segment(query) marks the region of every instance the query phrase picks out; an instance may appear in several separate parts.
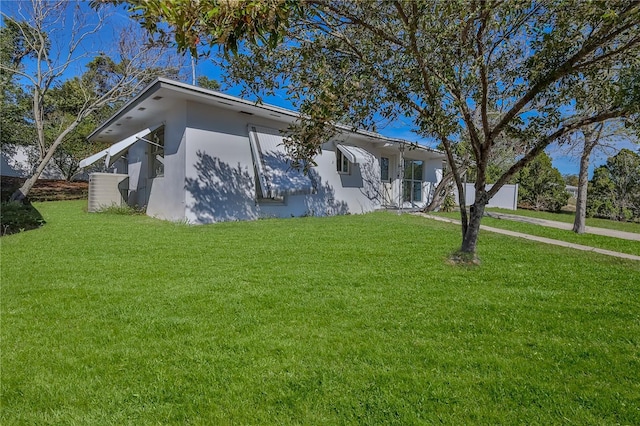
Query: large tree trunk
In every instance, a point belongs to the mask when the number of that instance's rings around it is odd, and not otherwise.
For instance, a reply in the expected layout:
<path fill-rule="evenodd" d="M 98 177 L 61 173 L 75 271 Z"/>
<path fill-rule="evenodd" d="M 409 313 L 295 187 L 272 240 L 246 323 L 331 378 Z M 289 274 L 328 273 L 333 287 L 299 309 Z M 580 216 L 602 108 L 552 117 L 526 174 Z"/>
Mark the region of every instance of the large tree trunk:
<path fill-rule="evenodd" d="M 74 130 L 86 114 L 84 115 L 79 115 L 56 139 L 47 151 L 45 156 L 41 159 L 39 164 L 32 176 L 29 177 L 20 188 L 13 193 L 11 197 L 11 201 L 18 201 L 25 202 L 30 191 L 39 178 L 56 151 L 58 147 L 64 140 L 67 135 Z"/>
<path fill-rule="evenodd" d="M 478 203 L 476 197 L 476 202 L 470 206 L 469 222 L 461 245 L 460 252 L 466 254 L 475 256 L 481 221 L 483 216 L 486 204 L 484 203 Z"/>
<path fill-rule="evenodd" d="M 438 184 L 436 188 L 432 199 L 428 206 L 423 209 L 423 212 L 431 212 L 439 209 L 448 194 L 450 189 L 449 187 L 453 180 L 453 172 L 447 172 Z"/>
<path fill-rule="evenodd" d="M 591 150 L 586 142 L 580 160 L 580 167 L 578 179 L 578 190 L 576 202 L 576 209 L 573 227 L 572 231 L 581 234 L 585 233 L 586 208 L 587 202 L 588 176 L 588 166 L 589 168 Z"/>
<path fill-rule="evenodd" d="M 588 169 L 590 161 L 590 156 L 593 150 L 599 143 L 604 125 L 600 123 L 592 127 L 587 127 L 582 131 L 583 135 L 583 148 L 580 160 L 580 167 L 578 179 L 578 193 L 576 203 L 576 211 L 574 220 L 573 231 L 582 235 L 585 231 L 587 195 L 588 185 Z"/>

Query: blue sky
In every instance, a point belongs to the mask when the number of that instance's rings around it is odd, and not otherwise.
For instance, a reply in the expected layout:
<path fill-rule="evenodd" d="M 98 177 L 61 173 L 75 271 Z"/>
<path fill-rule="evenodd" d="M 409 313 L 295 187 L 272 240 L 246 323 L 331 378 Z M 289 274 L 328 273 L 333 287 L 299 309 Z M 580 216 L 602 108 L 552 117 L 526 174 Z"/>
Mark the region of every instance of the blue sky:
<path fill-rule="evenodd" d="M 85 46 L 87 57 L 79 61 L 70 67 L 64 77 L 71 77 L 82 72 L 87 61 L 101 51 L 108 51 L 110 43 L 114 42 L 114 34 L 117 34 L 118 29 L 129 25 L 132 21 L 123 7 L 116 8 L 109 8 L 110 18 L 109 25 L 102 29 L 100 33 L 88 40 Z M 558 147 L 552 147 L 546 151 L 552 156 L 554 166 L 558 168 L 562 174 L 578 174 L 578 154 L 573 155 L 567 152 L 566 148 Z M 378 130 L 382 134 L 390 137 L 399 138 L 432 146 L 432 142 L 418 136 L 411 132 L 411 123 L 407 121 L 394 123 Z M 196 76 L 204 75 L 222 82 L 224 70 L 212 64 L 210 60 L 200 59 L 196 64 Z M 293 110 L 291 103 L 283 95 L 277 96 L 263 97 L 264 102 Z M 595 166 L 605 163 L 607 155 L 597 152 L 592 158 L 590 170 L 590 176 Z M 15 9 L 19 2 L 8 3 L 1 0 L 0 5 L 2 12 L 13 16 L 11 9 Z M 68 24 L 60 28 L 59 41 L 63 47 L 70 35 L 65 33 L 72 27 Z M 240 95 L 240 87 L 223 87 L 223 91 L 231 95 Z M 84 10 L 89 10 L 94 17 L 96 11 L 91 11 L 87 3 L 74 3 Z M 191 68 L 186 71 L 186 81 L 191 83 Z M 621 147 L 636 149 L 630 142 Z"/>
<path fill-rule="evenodd" d="M 579 159 L 580 153 L 576 151 L 571 151 L 565 146 L 552 145 L 546 151 L 551 156 L 554 167 L 558 168 L 563 175 L 572 174 L 578 175 L 579 170 Z M 434 147 L 436 145 L 431 141 L 418 136 L 411 131 L 411 123 L 408 119 L 406 122 L 398 122 L 378 130 L 378 132 L 386 136 L 403 139 Z M 206 59 L 201 59 L 196 64 L 196 75 L 203 75 L 221 82 L 223 80 L 224 70 L 219 68 Z M 591 177 L 595 168 L 605 163 L 608 156 L 616 154 L 613 152 L 604 152 L 596 150 L 591 157 L 591 163 L 589 169 L 589 177 Z M 291 104 L 284 95 L 280 96 L 265 96 L 262 102 L 294 110 Z M 626 148 L 637 151 L 639 146 L 629 141 L 621 141 L 619 144 L 619 149 Z M 231 95 L 239 96 L 241 91 L 239 87 L 223 87 L 223 91 Z"/>

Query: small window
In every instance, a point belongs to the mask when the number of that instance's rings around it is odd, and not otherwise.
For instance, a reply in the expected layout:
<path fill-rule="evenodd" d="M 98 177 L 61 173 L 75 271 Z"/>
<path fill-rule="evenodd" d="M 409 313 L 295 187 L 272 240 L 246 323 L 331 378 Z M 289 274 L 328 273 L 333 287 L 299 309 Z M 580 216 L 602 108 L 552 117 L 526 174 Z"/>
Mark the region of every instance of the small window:
<path fill-rule="evenodd" d="M 349 166 L 350 164 L 348 158 L 344 155 L 340 149 L 336 149 L 336 161 L 337 169 L 338 173 L 345 174 L 349 174 L 350 169 Z"/>
<path fill-rule="evenodd" d="M 164 149 L 164 126 L 161 126 L 146 137 L 144 138 L 150 142 L 149 147 L 150 159 L 149 159 L 151 170 L 150 174 L 152 178 L 164 176 L 164 158 L 165 154 Z"/>
<path fill-rule="evenodd" d="M 381 180 L 387 182 L 389 181 L 389 158 L 385 157 L 381 157 L 380 160 L 381 176 Z"/>

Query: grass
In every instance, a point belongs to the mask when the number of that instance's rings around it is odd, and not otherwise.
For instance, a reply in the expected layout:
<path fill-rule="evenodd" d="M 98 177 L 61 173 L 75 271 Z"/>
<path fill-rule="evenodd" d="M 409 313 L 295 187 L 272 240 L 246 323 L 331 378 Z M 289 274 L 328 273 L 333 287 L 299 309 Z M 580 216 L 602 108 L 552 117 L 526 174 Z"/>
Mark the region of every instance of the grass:
<path fill-rule="evenodd" d="M 44 224 L 45 222 L 38 210 L 31 205 L 18 202 L 0 202 L 0 236 L 12 234 L 38 228 Z"/>
<path fill-rule="evenodd" d="M 498 219 L 489 217 L 483 217 L 481 224 L 492 227 L 554 239 L 618 252 L 636 255 L 640 255 L 640 243 L 635 241 L 586 233 L 579 235 L 569 230 L 565 230 L 546 227 L 538 225 L 502 219 Z M 434 214 L 459 220 L 461 216 L 459 212 L 439 212 Z"/>
<path fill-rule="evenodd" d="M 48 222 L 43 228 L 2 238 L 1 299 L 2 368 L 0 424 L 30 424 L 422 424 L 518 424 L 640 424 L 640 402 L 640 263 L 540 244 L 482 232 L 479 247 L 482 267 L 448 266 L 445 258 L 460 244 L 458 227 L 409 215 L 380 213 L 358 216 L 257 221 L 197 227 L 154 220 L 148 217 L 84 213 L 82 201 L 35 204 Z"/>
<path fill-rule="evenodd" d="M 513 214 L 523 216 L 569 223 L 573 224 L 575 215 L 575 212 L 560 212 L 556 213 L 521 209 L 515 211 L 511 210 L 496 208 L 488 208 L 487 211 L 509 214 Z M 597 218 L 586 218 L 586 226 L 597 227 L 622 231 L 640 233 L 640 223 L 636 222 L 621 222 L 612 220 Z"/>

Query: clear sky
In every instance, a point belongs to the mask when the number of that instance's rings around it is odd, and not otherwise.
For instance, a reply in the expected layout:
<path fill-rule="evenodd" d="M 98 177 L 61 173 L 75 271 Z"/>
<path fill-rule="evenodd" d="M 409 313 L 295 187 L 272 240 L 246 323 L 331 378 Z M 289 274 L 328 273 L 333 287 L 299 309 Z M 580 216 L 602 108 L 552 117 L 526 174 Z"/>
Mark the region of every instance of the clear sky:
<path fill-rule="evenodd" d="M 84 47 L 86 56 L 70 67 L 65 77 L 70 77 L 76 74 L 82 73 L 84 65 L 92 57 L 102 51 L 108 51 L 110 46 L 114 41 L 114 35 L 120 29 L 133 23 L 122 6 L 116 9 L 109 7 L 109 25 L 105 26 L 99 33 L 89 39 Z M 554 166 L 558 168 L 562 174 L 578 174 L 578 154 L 567 152 L 567 148 L 554 146 L 546 151 L 552 156 Z M 405 139 L 411 141 L 433 146 L 432 142 L 419 137 L 410 131 L 411 122 L 397 122 L 377 130 L 386 136 Z M 224 70 L 213 65 L 210 60 L 200 59 L 195 65 L 196 76 L 204 75 L 222 82 Z M 21 2 L 0 0 L 0 11 L 14 17 Z M 264 102 L 293 110 L 290 102 L 283 96 L 263 97 Z M 65 33 L 70 31 L 72 27 L 68 18 L 67 22 L 61 25 L 58 42 L 64 45 L 71 35 Z M 590 176 L 595 166 L 603 164 L 608 156 L 600 151 L 592 156 L 592 164 L 590 168 Z M 231 95 L 240 95 L 240 87 L 223 87 L 222 91 Z M 73 4 L 90 13 L 89 16 L 96 16 L 94 11 L 89 8 L 86 2 Z M 185 80 L 190 83 L 192 69 L 185 69 Z M 628 142 L 620 146 L 637 150 L 637 147 Z"/>

